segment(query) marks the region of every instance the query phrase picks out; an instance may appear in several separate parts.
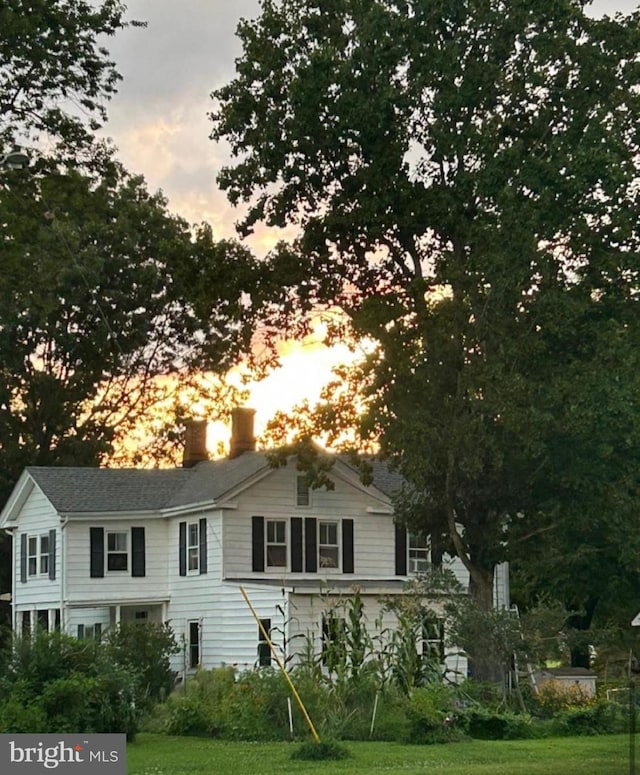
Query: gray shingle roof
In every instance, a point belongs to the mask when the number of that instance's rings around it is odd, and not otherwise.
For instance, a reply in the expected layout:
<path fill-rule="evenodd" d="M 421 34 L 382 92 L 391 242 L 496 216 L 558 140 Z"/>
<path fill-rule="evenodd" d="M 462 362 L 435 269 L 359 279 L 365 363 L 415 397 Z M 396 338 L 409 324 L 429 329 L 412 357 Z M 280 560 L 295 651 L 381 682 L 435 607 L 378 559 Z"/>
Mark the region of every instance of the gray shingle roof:
<path fill-rule="evenodd" d="M 28 472 L 56 509 L 60 513 L 89 512 L 137 511 L 158 510 L 164 507 L 186 483 L 192 474 L 190 469 L 149 470 L 66 467 L 27 467 Z"/>
<path fill-rule="evenodd" d="M 246 452 L 236 458 L 204 461 L 191 468 L 161 469 L 117 469 L 74 467 L 28 467 L 27 471 L 57 510 L 62 513 L 87 513 L 157 511 L 219 500 L 224 495 L 270 467 L 265 452 Z M 373 467 L 374 485 L 389 496 L 399 488 L 400 478 L 383 464 L 376 461 Z"/>

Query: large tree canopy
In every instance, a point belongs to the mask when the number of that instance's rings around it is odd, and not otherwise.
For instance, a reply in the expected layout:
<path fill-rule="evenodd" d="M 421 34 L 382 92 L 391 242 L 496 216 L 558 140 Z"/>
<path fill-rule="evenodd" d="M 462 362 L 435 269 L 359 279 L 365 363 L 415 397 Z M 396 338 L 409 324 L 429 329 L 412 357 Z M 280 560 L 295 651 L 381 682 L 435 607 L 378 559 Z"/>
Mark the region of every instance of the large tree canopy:
<path fill-rule="evenodd" d="M 103 45 L 105 37 L 126 26 L 123 16 L 125 8 L 118 0 L 105 0 L 93 3 L 82 0 L 4 0 L 0 6 L 0 150 L 43 133 L 55 140 L 65 139 L 67 148 L 91 143 L 91 133 L 105 118 L 105 103 L 115 91 L 119 76 Z"/>
<path fill-rule="evenodd" d="M 94 178 L 44 162 L 37 169 L 5 176 L 6 186 L 0 197 L 2 271 L 0 281 L 0 468 L 3 485 L 10 485 L 26 464 L 95 464 L 113 449 L 113 442 L 130 428 L 160 396 L 166 396 L 166 384 L 156 380 L 161 376 L 174 380 L 201 370 L 225 371 L 249 345 L 252 332 L 255 265 L 249 252 L 233 242 L 214 242 L 210 229 L 204 225 L 193 234 L 184 220 L 168 213 L 163 196 L 149 194 L 141 178 L 131 176 L 116 166 L 107 177 Z"/>
<path fill-rule="evenodd" d="M 589 543 L 571 561 L 598 564 L 603 551 L 612 562 L 622 542 L 638 539 L 633 505 L 638 494 L 638 271 L 640 183 L 640 16 L 595 20 L 586 16 L 581 0 L 468 0 L 281 0 L 263 0 L 260 18 L 241 22 L 238 33 L 243 46 L 235 80 L 214 93 L 213 138 L 227 140 L 237 158 L 218 178 L 232 202 L 249 202 L 244 232 L 260 220 L 275 226 L 297 224 L 301 237 L 271 263 L 285 285 L 286 312 L 274 325 L 295 327 L 290 311 L 339 305 L 358 337 L 369 337 L 377 346 L 362 366 L 360 384 L 369 404 L 360 431 L 379 439 L 383 453 L 396 461 L 414 489 L 402 505 L 408 522 L 460 557 L 471 573 L 472 589 L 481 605 L 490 606 L 494 564 L 541 541 Z M 336 420 L 336 405 L 323 415 Z"/>

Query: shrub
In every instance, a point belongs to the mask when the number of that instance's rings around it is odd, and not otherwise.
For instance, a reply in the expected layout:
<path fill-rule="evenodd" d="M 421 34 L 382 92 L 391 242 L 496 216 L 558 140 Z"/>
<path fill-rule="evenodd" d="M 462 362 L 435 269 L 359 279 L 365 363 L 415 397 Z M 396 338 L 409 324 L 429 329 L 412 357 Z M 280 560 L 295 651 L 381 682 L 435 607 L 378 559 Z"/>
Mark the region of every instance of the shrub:
<path fill-rule="evenodd" d="M 288 706 L 287 699 L 291 693 L 285 679 L 280 673 L 269 668 L 243 673 L 236 682 L 231 693 L 227 697 L 223 707 L 225 738 L 236 740 L 258 740 L 263 741 L 288 739 Z"/>
<path fill-rule="evenodd" d="M 141 707 L 149 707 L 152 703 L 168 696 L 175 684 L 175 673 L 171 668 L 170 656 L 179 652 L 179 647 L 169 624 L 124 622 L 105 633 L 103 644 L 106 656 L 109 661 L 124 668 L 137 676 L 136 685 L 136 704 Z"/>
<path fill-rule="evenodd" d="M 230 666 L 207 671 L 202 669 L 182 687 L 171 694 L 167 702 L 166 730 L 169 734 L 182 735 L 197 735 L 222 736 L 225 731 L 225 703 L 235 687 L 235 670 Z"/>
<path fill-rule="evenodd" d="M 598 700 L 586 706 L 569 708 L 558 713 L 551 721 L 550 729 L 552 734 L 565 736 L 621 733 L 626 731 L 626 718 L 617 705 L 602 700 Z"/>
<path fill-rule="evenodd" d="M 473 707 L 461 711 L 459 715 L 459 724 L 471 738 L 490 740 L 524 739 L 538 736 L 536 729 L 530 716 L 523 714 L 506 713 L 480 707 Z"/>
<path fill-rule="evenodd" d="M 0 678 L 0 728 L 8 732 L 61 732 L 124 732 L 131 738 L 136 732 L 139 713 L 134 702 L 135 675 L 109 661 L 104 649 L 94 641 L 80 641 L 58 633 L 50 634 L 40 630 L 33 638 L 16 639 L 6 656 L 4 673 Z"/>
<path fill-rule="evenodd" d="M 409 723 L 409 737 L 406 742 L 427 744 L 449 742 L 460 738 L 460 733 L 456 726 L 456 718 L 453 712 L 454 706 L 454 695 L 450 688 L 442 684 L 433 684 L 427 687 L 415 689 L 410 697 L 407 709 L 407 715 Z"/>
<path fill-rule="evenodd" d="M 310 760 L 314 761 L 321 760 L 340 760 L 348 758 L 351 756 L 350 752 L 342 746 L 335 742 L 328 741 L 324 742 L 306 741 L 300 745 L 297 749 L 292 752 L 291 758 L 298 760 Z"/>
<path fill-rule="evenodd" d="M 565 711 L 577 708 L 585 708 L 596 704 L 596 697 L 588 693 L 578 685 L 568 685 L 555 679 L 543 683 L 539 686 L 537 694 L 531 696 L 532 705 L 534 712 L 543 717 L 551 717 Z"/>

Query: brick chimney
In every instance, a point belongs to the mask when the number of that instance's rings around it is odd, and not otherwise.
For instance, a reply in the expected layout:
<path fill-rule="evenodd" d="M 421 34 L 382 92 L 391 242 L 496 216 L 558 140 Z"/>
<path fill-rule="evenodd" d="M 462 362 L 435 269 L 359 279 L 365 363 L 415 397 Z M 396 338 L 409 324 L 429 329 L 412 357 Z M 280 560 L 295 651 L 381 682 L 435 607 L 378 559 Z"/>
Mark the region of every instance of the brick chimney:
<path fill-rule="evenodd" d="M 243 452 L 255 450 L 254 422 L 255 410 L 247 407 L 236 407 L 231 410 L 231 433 L 229 458 L 234 458 L 240 456 Z"/>
<path fill-rule="evenodd" d="M 189 419 L 185 421 L 186 428 L 185 437 L 185 442 L 182 465 L 186 468 L 192 467 L 201 461 L 208 460 L 208 454 L 206 446 L 207 428 L 207 420 Z"/>

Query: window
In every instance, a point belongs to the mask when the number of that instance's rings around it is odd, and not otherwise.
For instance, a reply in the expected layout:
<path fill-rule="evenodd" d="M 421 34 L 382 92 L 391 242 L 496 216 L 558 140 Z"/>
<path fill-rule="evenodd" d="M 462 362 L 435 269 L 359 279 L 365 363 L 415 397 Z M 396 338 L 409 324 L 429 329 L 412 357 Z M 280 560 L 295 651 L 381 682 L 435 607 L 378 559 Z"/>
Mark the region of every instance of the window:
<path fill-rule="evenodd" d="M 111 532 L 107 534 L 107 571 L 127 571 L 128 567 L 127 532 Z"/>
<path fill-rule="evenodd" d="M 197 668 L 200 664 L 200 621 L 191 621 L 188 625 L 189 660 L 189 668 Z"/>
<path fill-rule="evenodd" d="M 144 610 L 138 610 L 140 611 L 135 611 L 134 616 L 134 620 L 139 623 L 143 623 L 147 621 L 148 619 L 148 611 Z"/>
<path fill-rule="evenodd" d="M 320 568 L 339 568 L 339 562 L 338 522 L 319 522 L 319 542 L 318 546 L 319 554 L 319 564 Z"/>
<path fill-rule="evenodd" d="M 187 549 L 188 563 L 188 571 L 199 571 L 199 525 L 197 522 L 188 524 L 188 545 Z"/>
<path fill-rule="evenodd" d="M 267 567 L 286 567 L 287 561 L 286 526 L 286 521 L 282 520 L 266 520 L 266 561 Z"/>
<path fill-rule="evenodd" d="M 49 532 L 38 536 L 32 535 L 28 536 L 27 543 L 27 568 L 29 576 L 35 576 L 39 574 L 49 574 L 52 549 Z"/>
<path fill-rule="evenodd" d="M 263 633 L 262 627 L 269 637 L 271 637 L 271 620 L 267 618 L 268 619 L 260 619 L 261 627 L 258 627 L 258 666 L 271 666 L 271 649 Z"/>
<path fill-rule="evenodd" d="M 409 573 L 414 574 L 420 574 L 428 571 L 429 549 L 427 539 L 417 535 L 409 534 Z"/>
<path fill-rule="evenodd" d="M 102 628 L 102 624 L 98 622 L 92 625 L 82 624 L 77 624 L 77 636 L 78 640 L 101 640 Z"/>
<path fill-rule="evenodd" d="M 34 576 L 37 574 L 38 562 L 38 536 L 29 536 L 28 541 L 28 572 L 29 576 Z"/>
<path fill-rule="evenodd" d="M 49 570 L 49 534 L 40 535 L 40 556 L 39 563 L 40 567 L 39 572 L 42 574 L 48 574 Z"/>
<path fill-rule="evenodd" d="M 296 482 L 297 487 L 296 500 L 298 506 L 310 506 L 310 491 L 306 476 L 298 476 Z"/>
<path fill-rule="evenodd" d="M 435 662 L 439 664 L 444 663 L 445 654 L 444 641 L 444 623 L 442 619 L 434 618 L 428 618 L 423 621 L 422 632 L 422 654 L 425 661 Z"/>

